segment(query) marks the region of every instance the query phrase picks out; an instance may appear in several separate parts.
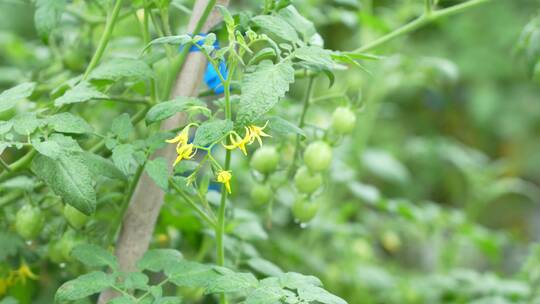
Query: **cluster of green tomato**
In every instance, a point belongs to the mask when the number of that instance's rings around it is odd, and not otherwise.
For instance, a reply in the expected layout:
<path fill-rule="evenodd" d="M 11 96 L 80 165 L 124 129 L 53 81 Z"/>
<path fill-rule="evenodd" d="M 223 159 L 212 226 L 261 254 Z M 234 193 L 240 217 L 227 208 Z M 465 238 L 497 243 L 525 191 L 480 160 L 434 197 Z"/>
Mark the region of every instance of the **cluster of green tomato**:
<path fill-rule="evenodd" d="M 329 143 L 323 140 L 317 140 L 308 144 L 303 153 L 303 163 L 296 171 L 294 175 L 294 184 L 297 194 L 298 194 L 293 204 L 291 209 L 294 216 L 299 222 L 306 223 L 312 220 L 316 215 L 321 203 L 317 195 L 323 184 L 323 174 L 327 171 L 331 164 L 333 154 L 332 147 Z M 256 151 L 253 156 L 250 163 L 251 167 L 265 176 L 268 176 L 276 171 L 278 167 L 280 158 L 277 149 L 274 147 L 264 146 Z M 356 124 L 356 115 L 349 107 L 337 107 L 333 113 L 330 129 L 332 133 L 342 136 L 352 132 Z M 263 183 L 258 183 L 254 185 L 251 191 L 251 199 L 255 204 L 262 205 L 267 204 L 272 201 L 275 193 L 275 189 L 284 183 L 269 183 L 266 177 Z M 280 181 L 285 183 L 287 180 L 287 176 Z"/>
<path fill-rule="evenodd" d="M 68 229 L 58 240 L 54 241 L 49 244 L 48 253 L 49 257 L 53 262 L 58 263 L 64 262 L 70 260 L 70 251 L 77 243 L 77 239 L 75 231 L 83 228 L 89 220 L 89 216 L 87 216 L 71 206 L 66 204 L 63 208 L 63 215 L 69 225 L 72 229 Z M 26 240 L 35 240 L 40 234 L 44 227 L 47 214 L 38 207 L 27 204 L 17 211 L 15 219 L 15 229 L 20 236 Z"/>

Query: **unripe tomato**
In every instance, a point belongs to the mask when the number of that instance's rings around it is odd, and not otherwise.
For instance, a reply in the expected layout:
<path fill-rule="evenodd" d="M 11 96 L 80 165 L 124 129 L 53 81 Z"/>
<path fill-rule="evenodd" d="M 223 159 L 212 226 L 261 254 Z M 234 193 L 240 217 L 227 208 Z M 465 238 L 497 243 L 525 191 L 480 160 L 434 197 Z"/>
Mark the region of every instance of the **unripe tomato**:
<path fill-rule="evenodd" d="M 285 184 L 289 182 L 289 178 L 287 172 L 283 171 L 279 171 L 281 172 L 276 172 L 270 176 L 269 181 L 270 185 L 274 188 L 279 188 Z"/>
<path fill-rule="evenodd" d="M 77 230 L 82 228 L 88 221 L 90 217 L 86 215 L 79 211 L 75 208 L 71 206 L 66 204 L 63 211 L 64 216 L 68 222 L 70 226 Z"/>
<path fill-rule="evenodd" d="M 49 243 L 48 252 L 48 256 L 51 261 L 58 264 L 64 262 L 65 260 L 63 256 L 61 245 L 59 241 L 55 241 L 57 242 Z"/>
<path fill-rule="evenodd" d="M 31 205 L 26 205 L 17 212 L 15 226 L 17 233 L 25 239 L 32 239 L 36 237 L 40 232 L 43 226 L 44 220 L 44 216 L 40 209 L 36 207 L 32 207 Z"/>
<path fill-rule="evenodd" d="M 60 250 L 63 261 L 72 261 L 73 257 L 71 256 L 71 252 L 78 242 L 76 239 L 74 234 L 72 232 L 74 231 L 68 231 L 62 236 L 58 242 L 59 250 Z"/>
<path fill-rule="evenodd" d="M 331 127 L 336 133 L 341 134 L 347 134 L 351 132 L 354 128 L 356 124 L 356 117 L 355 113 L 346 107 L 339 107 L 335 109 L 332 115 Z"/>
<path fill-rule="evenodd" d="M 63 62 L 66 67 L 71 70 L 76 71 L 80 71 L 84 70 L 85 64 L 85 59 L 84 57 L 79 51 L 75 50 L 68 50 L 64 55 Z"/>
<path fill-rule="evenodd" d="M 269 146 L 264 146 L 257 150 L 254 154 L 251 160 L 251 166 L 256 170 L 264 174 L 272 172 L 276 170 L 279 163 L 279 155 L 275 147 Z"/>
<path fill-rule="evenodd" d="M 306 150 L 304 152 L 304 163 L 311 171 L 316 172 L 327 170 L 330 165 L 332 158 L 332 149 L 326 142 L 322 141 L 315 141 L 307 146 Z"/>
<path fill-rule="evenodd" d="M 303 193 L 310 194 L 317 190 L 321 186 L 322 182 L 322 177 L 320 173 L 311 173 L 307 167 L 303 166 L 296 172 L 294 179 L 296 187 L 299 192 Z"/>
<path fill-rule="evenodd" d="M 255 185 L 254 185 L 251 191 L 250 195 L 253 202 L 258 205 L 263 205 L 269 203 L 272 198 L 273 193 L 271 188 L 269 185 L 263 184 L 257 184 Z"/>
<path fill-rule="evenodd" d="M 319 208 L 319 202 L 310 202 L 303 198 L 299 198 L 293 203 L 292 210 L 294 216 L 299 222 L 306 223 L 312 220 L 316 215 Z"/>
<path fill-rule="evenodd" d="M 391 253 L 393 253 L 399 250 L 401 246 L 401 240 L 400 238 L 395 232 L 391 231 L 386 231 L 382 236 L 381 241 L 384 248 Z"/>

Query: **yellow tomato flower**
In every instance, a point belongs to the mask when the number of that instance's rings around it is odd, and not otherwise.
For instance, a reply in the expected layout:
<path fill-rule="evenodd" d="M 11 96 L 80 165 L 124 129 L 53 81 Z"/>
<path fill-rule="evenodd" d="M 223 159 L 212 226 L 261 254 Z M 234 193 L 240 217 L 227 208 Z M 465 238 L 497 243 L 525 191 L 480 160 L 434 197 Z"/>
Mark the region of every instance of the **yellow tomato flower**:
<path fill-rule="evenodd" d="M 268 124 L 268 120 L 263 127 L 260 127 L 255 125 L 251 125 L 248 127 L 250 132 L 250 137 L 251 137 L 250 141 L 250 145 L 256 138 L 260 146 L 262 146 L 262 141 L 261 137 L 271 137 L 271 136 L 263 131 L 267 126 Z"/>
<path fill-rule="evenodd" d="M 175 166 L 182 160 L 187 159 L 191 159 L 196 153 L 196 149 L 194 149 L 194 145 L 192 144 L 185 144 L 187 145 L 177 146 L 177 151 L 178 155 L 176 159 L 173 164 L 173 166 Z"/>
<path fill-rule="evenodd" d="M 228 171 L 222 170 L 218 172 L 217 177 L 217 181 L 225 185 L 226 189 L 228 193 L 231 193 L 230 181 L 232 177 L 232 175 L 231 171 Z"/>
<path fill-rule="evenodd" d="M 250 144 L 251 138 L 251 134 L 250 130 L 246 127 L 245 129 L 246 131 L 245 135 L 243 138 L 235 132 L 230 133 L 230 138 L 231 144 L 229 145 L 222 145 L 226 148 L 230 150 L 237 148 L 238 148 L 242 151 L 244 155 L 247 155 L 246 144 Z"/>
<path fill-rule="evenodd" d="M 23 263 L 19 268 L 19 269 L 15 270 L 10 273 L 10 277 L 6 280 L 8 285 L 12 285 L 15 284 L 19 279 L 24 285 L 26 282 L 27 278 L 34 280 L 38 279 L 38 276 L 32 272 L 30 268 L 27 264 Z"/>
<path fill-rule="evenodd" d="M 162 233 L 157 235 L 157 241 L 162 244 L 166 244 L 169 240 L 169 238 L 167 234 Z"/>
<path fill-rule="evenodd" d="M 187 144 L 188 140 L 189 132 L 190 125 L 189 125 L 185 127 L 184 128 L 176 137 L 165 141 L 168 143 L 177 143 L 177 147 L 182 145 Z"/>

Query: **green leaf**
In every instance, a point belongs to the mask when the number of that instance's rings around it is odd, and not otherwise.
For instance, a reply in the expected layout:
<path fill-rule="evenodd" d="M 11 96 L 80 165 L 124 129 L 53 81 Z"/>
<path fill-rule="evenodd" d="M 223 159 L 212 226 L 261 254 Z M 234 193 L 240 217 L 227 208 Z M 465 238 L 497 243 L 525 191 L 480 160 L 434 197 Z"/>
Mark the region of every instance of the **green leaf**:
<path fill-rule="evenodd" d="M 108 96 L 97 90 L 92 85 L 87 82 L 83 81 L 74 87 L 69 90 L 62 96 L 58 98 L 54 101 L 55 106 L 59 107 L 67 104 L 80 103 L 89 101 L 93 99 L 104 99 L 108 98 Z"/>
<path fill-rule="evenodd" d="M 47 39 L 52 30 L 56 28 L 60 20 L 61 16 L 65 9 L 66 1 L 64 0 L 37 0 L 36 5 L 36 12 L 35 10 L 34 20 L 37 31 L 40 37 Z"/>
<path fill-rule="evenodd" d="M 0 121 L 0 135 L 1 135 L 5 134 L 9 132 L 13 126 L 13 122 L 11 121 Z"/>
<path fill-rule="evenodd" d="M 148 276 L 142 273 L 138 272 L 131 272 L 127 273 L 122 273 L 122 276 L 123 280 L 120 284 L 121 288 L 128 290 L 136 289 L 143 290 L 148 290 L 149 288 L 148 284 L 149 280 Z"/>
<path fill-rule="evenodd" d="M 92 133 L 93 129 L 85 120 L 80 117 L 68 112 L 56 114 L 51 116 L 46 119 L 47 124 L 51 126 L 54 131 L 62 133 L 68 133 L 79 134 Z"/>
<path fill-rule="evenodd" d="M 16 103 L 29 97 L 32 93 L 35 87 L 35 83 L 24 83 L 4 91 L 0 95 L 0 112 L 8 110 L 14 107 Z"/>
<path fill-rule="evenodd" d="M 114 255 L 102 248 L 98 246 L 90 244 L 83 244 L 75 247 L 71 252 L 71 256 L 72 256 L 84 264 L 89 267 L 100 267 L 107 266 L 113 269 L 118 269 L 118 263 Z"/>
<path fill-rule="evenodd" d="M 18 115 L 14 117 L 12 121 L 13 125 L 13 128 L 15 132 L 21 135 L 25 135 L 26 136 L 31 134 L 42 124 L 42 120 L 37 118 L 35 113 L 30 112 L 26 112 Z"/>
<path fill-rule="evenodd" d="M 53 192 L 62 197 L 65 203 L 69 204 L 83 213 L 89 215 L 95 211 L 96 203 L 96 193 L 94 189 L 94 183 L 91 173 L 80 155 L 73 154 L 61 155 L 57 160 L 41 155 L 36 156 L 32 163 L 32 171 L 51 188 Z"/>
<path fill-rule="evenodd" d="M 297 289 L 303 286 L 322 286 L 322 282 L 316 277 L 312 276 L 308 276 L 293 272 L 289 272 L 284 274 L 283 274 L 278 277 L 280 283 L 282 287 L 285 287 L 291 289 Z"/>
<path fill-rule="evenodd" d="M 81 299 L 102 291 L 114 284 L 114 277 L 103 272 L 96 271 L 85 274 L 73 280 L 64 283 L 57 291 L 55 297 L 55 301 L 71 301 Z"/>
<path fill-rule="evenodd" d="M 237 273 L 231 272 L 219 277 L 215 280 L 209 283 L 205 292 L 208 293 L 228 293 L 244 291 L 254 288 L 258 286 L 258 281 L 253 274 L 249 273 Z"/>
<path fill-rule="evenodd" d="M 143 52 L 153 45 L 162 44 L 167 44 L 180 45 L 188 43 L 192 41 L 192 37 L 189 35 L 180 35 L 176 36 L 167 36 L 158 38 L 151 41 L 143 50 Z"/>
<path fill-rule="evenodd" d="M 81 153 L 84 161 L 87 167 L 96 178 L 102 176 L 112 179 L 116 179 L 125 180 L 127 176 L 120 170 L 110 161 L 98 155 L 86 151 Z"/>
<path fill-rule="evenodd" d="M 0 248 L 3 248 L 0 251 L 0 262 L 2 262 L 8 257 L 16 255 L 19 250 L 25 246 L 24 241 L 16 234 L 6 231 L 0 231 Z"/>
<path fill-rule="evenodd" d="M 317 286 L 305 285 L 306 286 L 301 286 L 298 290 L 299 297 L 303 300 L 307 302 L 313 302 L 325 304 L 347 304 L 346 301 Z"/>
<path fill-rule="evenodd" d="M 127 176 L 135 173 L 136 169 L 138 165 L 134 157 L 135 149 L 132 145 L 128 144 L 122 144 L 115 147 L 112 152 L 112 159 L 115 166 L 119 169 Z"/>
<path fill-rule="evenodd" d="M 97 79 L 117 81 L 123 78 L 126 78 L 137 81 L 150 79 L 156 77 L 153 71 L 147 63 L 141 60 L 128 58 L 117 58 L 99 65 L 90 75 L 90 79 Z"/>
<path fill-rule="evenodd" d="M 264 48 L 256 53 L 250 60 L 247 65 L 254 65 L 264 60 L 269 60 L 277 57 L 276 51 L 272 48 Z"/>
<path fill-rule="evenodd" d="M 178 262 L 171 265 L 165 269 L 165 274 L 170 280 L 174 284 L 179 286 L 194 287 L 204 288 L 209 284 L 221 276 L 219 273 L 210 266 L 198 263 L 182 260 Z"/>
<path fill-rule="evenodd" d="M 58 159 L 62 156 L 65 156 L 70 153 L 75 152 L 81 152 L 82 150 L 76 141 L 69 136 L 65 136 L 61 134 L 52 134 L 47 140 L 43 141 L 36 141 L 32 142 L 33 147 L 41 154 L 49 157 L 53 159 Z"/>
<path fill-rule="evenodd" d="M 152 160 L 148 161 L 145 167 L 146 172 L 159 187 L 165 191 L 167 191 L 168 187 L 168 176 L 169 178 L 168 164 L 166 159 L 162 157 L 159 157 Z"/>
<path fill-rule="evenodd" d="M 53 159 L 58 159 L 63 153 L 62 147 L 55 141 L 51 140 L 45 140 L 47 141 L 37 142 L 33 142 L 32 144 L 35 149 L 42 155 L 49 157 Z"/>
<path fill-rule="evenodd" d="M 362 65 L 356 61 L 350 56 L 346 54 L 342 53 L 334 52 L 336 53 L 332 54 L 332 58 L 337 61 L 346 64 L 350 64 L 371 75 L 371 72 L 366 68 Z"/>
<path fill-rule="evenodd" d="M 253 18 L 251 21 L 263 30 L 268 32 L 280 38 L 294 43 L 299 40 L 298 34 L 294 28 L 282 18 L 278 16 L 264 15 L 260 15 Z"/>
<path fill-rule="evenodd" d="M 279 11 L 279 16 L 293 27 L 297 31 L 300 33 L 304 42 L 309 42 L 316 33 L 316 29 L 313 23 L 301 15 L 299 13 L 295 7 L 291 5 Z"/>
<path fill-rule="evenodd" d="M 156 301 L 156 304 L 178 304 L 182 303 L 182 301 L 180 297 L 165 297 Z"/>
<path fill-rule="evenodd" d="M 131 298 L 127 296 L 120 296 L 122 297 L 117 297 L 108 302 L 108 304 L 136 304 L 136 302 Z"/>
<path fill-rule="evenodd" d="M 223 17 L 223 19 L 228 26 L 234 26 L 234 19 L 226 7 L 221 5 L 217 5 L 217 7 Z"/>
<path fill-rule="evenodd" d="M 196 145 L 205 147 L 218 141 L 228 134 L 229 132 L 233 130 L 233 123 L 229 120 L 213 120 L 204 122 L 197 130 L 193 143 Z"/>
<path fill-rule="evenodd" d="M 294 124 L 278 116 L 272 116 L 267 118 L 268 124 L 268 128 L 269 132 L 273 135 L 286 136 L 292 133 L 300 135 L 306 137 L 305 131 Z"/>
<path fill-rule="evenodd" d="M 321 69 L 325 69 L 329 70 L 333 68 L 334 64 L 331 57 L 331 51 L 320 48 L 322 47 L 312 46 L 304 46 L 299 48 L 294 51 L 294 55 L 295 57 L 304 61 L 310 65 L 312 65 Z"/>
<path fill-rule="evenodd" d="M 156 272 L 161 271 L 166 269 L 170 266 L 182 260 L 182 255 L 179 251 L 172 249 L 153 249 L 146 252 L 143 256 L 137 263 L 137 268 L 141 270 L 148 270 Z"/>
<path fill-rule="evenodd" d="M 123 113 L 123 114 L 115 118 L 112 122 L 111 131 L 116 135 L 117 135 L 120 140 L 125 140 L 129 139 L 129 138 L 134 131 L 134 127 L 131 121 L 129 114 L 125 113 Z"/>
<path fill-rule="evenodd" d="M 253 269 L 257 271 L 262 274 L 269 276 L 277 276 L 283 274 L 283 272 L 278 266 L 267 260 L 259 258 L 252 258 L 248 260 L 247 264 Z"/>
<path fill-rule="evenodd" d="M 246 299 L 245 304 L 279 304 L 284 303 L 280 300 L 284 297 L 284 290 L 278 287 L 269 286 L 265 286 L 257 288 L 250 293 L 249 294 Z"/>
<path fill-rule="evenodd" d="M 21 176 L 16 176 L 8 180 L 7 180 L 0 185 L 0 189 L 18 190 L 22 190 L 29 191 L 35 188 L 36 184 L 33 178 L 27 177 L 29 176 L 19 175 Z"/>
<path fill-rule="evenodd" d="M 285 61 L 275 65 L 268 61 L 263 61 L 257 66 L 255 71 L 245 75 L 242 84 L 242 92 L 238 112 L 238 120 L 243 124 L 256 120 L 273 108 L 289 89 L 289 85 L 294 81 L 294 70 L 290 61 Z"/>
<path fill-rule="evenodd" d="M 150 124 L 167 119 L 177 113 L 182 112 L 191 107 L 196 106 L 205 107 L 204 103 L 197 98 L 189 97 L 177 97 L 176 99 L 159 103 L 152 107 L 148 112 L 145 119 L 147 124 Z"/>

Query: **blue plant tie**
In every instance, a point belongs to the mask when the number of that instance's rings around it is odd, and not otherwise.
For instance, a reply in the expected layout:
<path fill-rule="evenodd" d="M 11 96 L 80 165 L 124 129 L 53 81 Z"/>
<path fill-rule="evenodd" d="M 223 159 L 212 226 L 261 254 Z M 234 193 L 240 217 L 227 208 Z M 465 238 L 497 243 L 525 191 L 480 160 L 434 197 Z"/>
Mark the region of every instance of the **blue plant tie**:
<path fill-rule="evenodd" d="M 206 69 L 203 80 L 209 88 L 213 90 L 215 94 L 224 94 L 224 89 L 223 84 L 216 70 L 213 65 L 209 62 Z M 223 61 L 219 61 L 218 65 L 218 69 L 224 79 L 228 77 L 228 71 L 226 65 Z M 189 52 L 200 52 L 199 46 L 203 46 L 206 38 L 196 41 L 196 45 L 191 45 Z M 214 49 L 219 49 L 219 44 L 216 38 L 213 44 Z M 206 37 L 208 35 L 204 33 L 199 33 L 198 36 Z M 181 52 L 184 46 L 182 45 L 178 48 Z"/>

